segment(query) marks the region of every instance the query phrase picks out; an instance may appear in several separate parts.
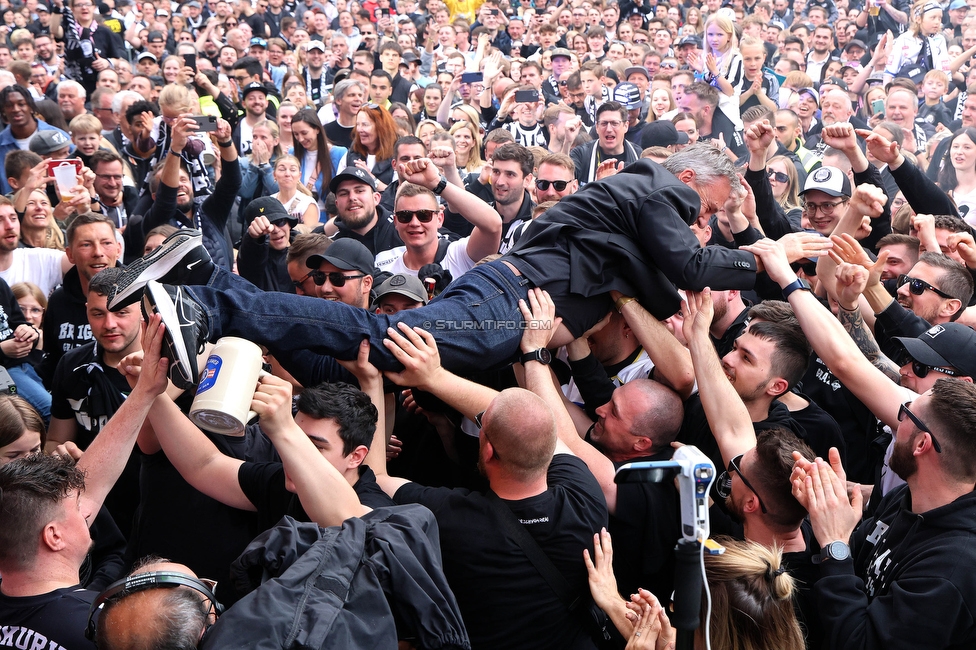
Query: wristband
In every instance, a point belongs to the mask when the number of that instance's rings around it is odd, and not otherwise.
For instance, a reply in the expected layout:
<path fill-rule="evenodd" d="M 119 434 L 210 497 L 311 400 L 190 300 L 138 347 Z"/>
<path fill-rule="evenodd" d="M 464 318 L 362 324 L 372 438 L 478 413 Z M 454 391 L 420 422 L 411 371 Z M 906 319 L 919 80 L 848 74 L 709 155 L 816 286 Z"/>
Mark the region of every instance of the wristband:
<path fill-rule="evenodd" d="M 233 141 L 228 141 L 224 142 L 218 142 L 218 146 L 221 148 L 225 148 L 234 146 L 234 145 Z"/>
<path fill-rule="evenodd" d="M 812 291 L 803 281 L 798 278 L 792 282 L 785 287 L 782 288 L 782 293 L 784 298 L 788 298 L 792 293 L 799 290 Z"/>
<path fill-rule="evenodd" d="M 439 181 L 437 185 L 431 191 L 436 195 L 440 196 L 446 187 L 447 187 L 448 183 L 445 177 L 441 176 Z"/>
<path fill-rule="evenodd" d="M 628 296 L 622 296 L 616 300 L 614 304 L 618 313 L 622 313 L 622 308 L 627 304 L 631 302 L 635 302 L 638 300 L 636 298 Z"/>

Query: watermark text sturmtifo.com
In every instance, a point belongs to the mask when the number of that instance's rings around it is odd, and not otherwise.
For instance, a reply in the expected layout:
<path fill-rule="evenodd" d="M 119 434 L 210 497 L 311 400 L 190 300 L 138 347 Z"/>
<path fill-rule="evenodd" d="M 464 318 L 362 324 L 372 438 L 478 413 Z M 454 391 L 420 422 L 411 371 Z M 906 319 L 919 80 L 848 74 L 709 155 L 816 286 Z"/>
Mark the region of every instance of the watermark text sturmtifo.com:
<path fill-rule="evenodd" d="M 438 319 L 440 320 L 424 321 L 422 325 L 423 329 L 430 331 L 455 331 L 459 330 L 472 331 L 505 331 L 531 329 L 549 329 L 553 326 L 551 321 L 500 320 L 484 320 L 480 321 L 468 320 Z"/>

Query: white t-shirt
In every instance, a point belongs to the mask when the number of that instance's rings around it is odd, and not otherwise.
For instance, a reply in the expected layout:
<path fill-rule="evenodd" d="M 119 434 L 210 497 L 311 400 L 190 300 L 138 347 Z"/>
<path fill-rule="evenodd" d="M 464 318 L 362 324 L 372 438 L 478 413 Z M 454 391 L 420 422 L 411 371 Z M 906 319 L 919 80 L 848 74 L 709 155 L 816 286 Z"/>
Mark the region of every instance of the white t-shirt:
<path fill-rule="evenodd" d="M 310 205 L 316 205 L 313 198 L 301 192 L 296 192 L 295 196 L 287 202 L 282 202 L 289 215 L 297 219 L 300 224 L 304 223 L 304 214 Z M 271 194 L 272 197 L 280 200 L 279 193 Z"/>
<path fill-rule="evenodd" d="M 445 256 L 440 262 L 441 267 L 449 271 L 455 280 L 466 272 L 474 267 L 477 261 L 470 258 L 467 253 L 467 245 L 470 238 L 466 237 L 451 243 L 448 247 Z M 403 263 L 403 257 L 406 250 L 405 245 L 379 253 L 375 258 L 375 265 L 378 269 L 395 274 L 407 274 L 417 277 L 419 269 L 410 269 Z"/>
<path fill-rule="evenodd" d="M 251 145 L 253 138 L 253 127 L 247 123 L 247 119 L 242 119 L 240 122 L 240 133 L 241 155 L 247 155 L 251 153 L 252 149 Z"/>
<path fill-rule="evenodd" d="M 20 282 L 29 282 L 38 286 L 46 296 L 50 296 L 63 279 L 62 264 L 65 253 L 59 250 L 42 248 L 19 248 L 12 251 L 12 264 L 6 271 L 0 271 L 0 277 L 10 285 Z"/>

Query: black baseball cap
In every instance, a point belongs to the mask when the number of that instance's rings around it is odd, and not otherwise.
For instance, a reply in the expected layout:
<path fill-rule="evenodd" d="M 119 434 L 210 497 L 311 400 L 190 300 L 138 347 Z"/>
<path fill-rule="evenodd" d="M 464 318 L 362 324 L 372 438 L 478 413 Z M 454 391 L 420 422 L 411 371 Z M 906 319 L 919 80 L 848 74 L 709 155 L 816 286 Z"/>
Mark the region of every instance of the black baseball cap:
<path fill-rule="evenodd" d="M 329 188 L 331 192 L 335 193 L 343 180 L 354 180 L 369 185 L 375 192 L 376 188 L 376 182 L 374 177 L 368 172 L 360 167 L 352 166 L 346 166 L 340 173 L 333 177 L 330 183 Z"/>
<path fill-rule="evenodd" d="M 677 144 L 681 145 L 688 144 L 689 140 L 687 133 L 677 131 L 675 125 L 671 122 L 667 120 L 656 120 L 645 125 L 641 132 L 641 144 L 643 148 L 658 146 L 668 146 Z"/>
<path fill-rule="evenodd" d="M 976 378 L 976 332 L 971 327 L 955 322 L 946 322 L 932 327 L 917 337 L 894 337 L 914 360 L 930 367 L 956 368 L 965 376 Z"/>
<path fill-rule="evenodd" d="M 374 270 L 374 257 L 362 243 L 350 238 L 341 238 L 334 241 L 323 254 L 312 255 L 306 259 L 306 266 L 311 269 L 318 269 L 322 262 L 327 262 L 342 270 L 348 271 L 355 270 L 370 275 Z"/>
<path fill-rule="evenodd" d="M 298 225 L 298 218 L 288 213 L 281 202 L 276 198 L 267 196 L 255 199 L 248 203 L 244 211 L 245 223 L 249 223 L 259 216 L 263 216 L 272 222 L 285 218 L 289 220 L 292 226 Z"/>
<path fill-rule="evenodd" d="M 267 96 L 269 93 L 268 89 L 261 83 L 257 82 L 251 82 L 245 86 L 241 93 L 241 98 L 242 100 L 247 97 L 248 94 L 255 91 L 264 93 Z"/>

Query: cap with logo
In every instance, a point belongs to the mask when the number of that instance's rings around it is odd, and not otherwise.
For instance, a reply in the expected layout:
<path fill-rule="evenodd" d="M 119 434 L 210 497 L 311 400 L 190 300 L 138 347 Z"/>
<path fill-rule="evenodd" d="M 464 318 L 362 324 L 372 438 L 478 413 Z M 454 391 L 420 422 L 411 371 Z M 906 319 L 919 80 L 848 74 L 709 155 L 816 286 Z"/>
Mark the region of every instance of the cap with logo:
<path fill-rule="evenodd" d="M 312 40 L 307 43 L 306 48 L 307 51 L 318 50 L 322 52 L 326 51 L 324 43 L 321 41 L 316 40 Z"/>
<path fill-rule="evenodd" d="M 38 130 L 30 140 L 29 145 L 29 150 L 39 155 L 46 155 L 58 151 L 67 147 L 72 143 L 67 134 L 57 129 Z"/>
<path fill-rule="evenodd" d="M 566 48 L 562 48 L 558 47 L 551 50 L 551 59 L 554 59 L 558 57 L 564 57 L 568 59 L 572 59 L 572 53 Z"/>
<path fill-rule="evenodd" d="M 641 132 L 641 144 L 643 148 L 658 146 L 669 146 L 677 144 L 681 145 L 688 144 L 689 140 L 687 133 L 677 131 L 675 125 L 671 122 L 667 120 L 656 120 L 645 125 Z"/>
<path fill-rule="evenodd" d="M 837 168 L 828 166 L 821 166 L 808 175 L 802 191 L 801 195 L 813 190 L 820 191 L 834 197 L 850 197 L 852 193 L 851 184 L 846 174 Z"/>
<path fill-rule="evenodd" d="M 390 294 L 399 294 L 426 305 L 428 301 L 426 289 L 418 277 L 412 275 L 402 274 L 395 274 L 382 283 L 375 289 L 376 303 L 383 297 Z"/>
<path fill-rule="evenodd" d="M 288 219 L 294 227 L 299 221 L 297 217 L 288 213 L 281 202 L 276 198 L 267 196 L 265 197 L 260 197 L 249 202 L 244 212 L 245 222 L 249 224 L 254 219 L 259 216 L 265 217 L 272 222 L 282 219 Z"/>
<path fill-rule="evenodd" d="M 349 271 L 355 270 L 365 274 L 371 274 L 374 270 L 374 257 L 362 243 L 350 238 L 342 238 L 334 241 L 323 254 L 311 255 L 306 261 L 306 266 L 311 269 L 318 269 L 323 262 L 328 262 L 340 270 Z"/>
<path fill-rule="evenodd" d="M 894 337 L 915 361 L 931 367 L 955 368 L 965 376 L 976 378 L 976 331 L 965 325 L 955 322 L 948 322 L 932 327 L 917 337 Z"/>
<path fill-rule="evenodd" d="M 347 166 L 338 174 L 332 178 L 329 187 L 330 191 L 334 193 L 338 190 L 339 184 L 344 180 L 353 180 L 369 185 L 375 192 L 376 188 L 376 182 L 373 176 L 368 172 L 360 167 L 352 166 Z"/>
<path fill-rule="evenodd" d="M 269 92 L 267 88 L 263 84 L 259 82 L 251 82 L 244 87 L 241 92 L 241 97 L 242 99 L 246 98 L 249 93 L 253 92 L 262 92 L 267 96 Z"/>
<path fill-rule="evenodd" d="M 621 82 L 614 87 L 613 96 L 613 100 L 621 104 L 628 110 L 638 108 L 642 103 L 640 97 L 640 92 L 638 88 L 635 84 L 627 82 Z"/>

